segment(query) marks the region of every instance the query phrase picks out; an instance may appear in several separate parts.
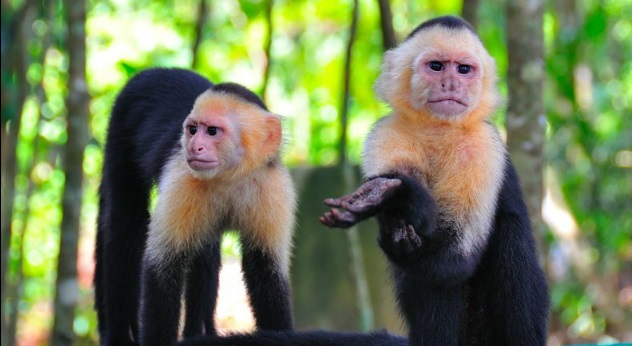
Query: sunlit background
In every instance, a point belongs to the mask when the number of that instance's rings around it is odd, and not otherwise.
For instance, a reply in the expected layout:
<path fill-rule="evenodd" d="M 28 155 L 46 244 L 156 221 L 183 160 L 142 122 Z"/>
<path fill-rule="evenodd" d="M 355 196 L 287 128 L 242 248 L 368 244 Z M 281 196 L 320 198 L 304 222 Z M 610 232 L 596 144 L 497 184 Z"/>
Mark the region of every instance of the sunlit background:
<path fill-rule="evenodd" d="M 555 1 L 545 1 L 544 27 L 546 68 L 545 91 L 546 123 L 544 225 L 536 234 L 551 287 L 552 305 L 549 343 L 632 341 L 632 0 L 583 0 L 562 6 Z M 87 76 L 90 99 L 90 140 L 84 156 L 84 199 L 82 204 L 78 269 L 80 295 L 74 323 L 79 345 L 94 345 L 98 339 L 92 289 L 94 243 L 102 152 L 111 106 L 118 91 L 135 72 L 152 66 L 189 67 L 215 81 L 236 81 L 260 93 L 267 62 L 271 69 L 265 99 L 270 110 L 283 115 L 286 140 L 283 158 L 290 167 L 334 165 L 338 159 L 343 66 L 352 1 L 275 1 L 272 14 L 273 31 L 270 61 L 263 50 L 268 23 L 264 1 L 208 0 L 208 12 L 194 66 L 192 49 L 201 0 L 114 0 L 88 1 L 87 32 Z M 17 168 L 6 296 L 3 312 L 16 332 L 16 345 L 46 345 L 52 323 L 53 301 L 58 258 L 64 173 L 60 164 L 60 151 L 67 138 L 65 98 L 67 91 L 68 59 L 63 39 L 66 29 L 61 1 L 44 1 L 28 14 L 24 29 L 30 36 L 24 43 L 28 93 L 24 103 L 17 152 Z M 361 0 L 357 39 L 353 54 L 348 153 L 353 163 L 359 162 L 362 141 L 372 123 L 389 110 L 376 99 L 372 89 L 381 62 L 382 46 L 377 0 Z M 249 330 L 253 325 L 239 271 L 239 248 L 236 236 L 230 234 L 223 243 L 224 266 L 217 317 L 221 330 Z M 500 67 L 502 91 L 506 93 L 504 78 L 507 68 L 506 35 L 502 0 L 479 0 L 477 31 Z M 395 30 L 400 39 L 421 21 L 439 14 L 460 14 L 462 0 L 395 0 L 391 2 Z M 2 1 L 3 51 L 8 8 L 14 15 L 26 1 Z M 500 112 L 492 121 L 502 126 L 505 116 Z M 3 124 L 11 115 L 2 112 Z M 11 84 L 25 82 L 12 77 Z M 320 262 L 313 262 L 315 272 Z"/>

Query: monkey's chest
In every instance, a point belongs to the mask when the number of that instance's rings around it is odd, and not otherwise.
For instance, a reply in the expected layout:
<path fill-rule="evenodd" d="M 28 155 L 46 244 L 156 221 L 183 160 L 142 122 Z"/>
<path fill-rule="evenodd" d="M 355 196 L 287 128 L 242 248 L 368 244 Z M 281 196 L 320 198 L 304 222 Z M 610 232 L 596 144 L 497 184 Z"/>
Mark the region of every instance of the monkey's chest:
<path fill-rule="evenodd" d="M 153 219 L 164 219 L 165 229 L 178 234 L 188 234 L 211 233 L 219 236 L 224 230 L 244 227 L 243 220 L 257 205 L 257 196 L 260 195 L 256 184 L 251 184 L 224 182 L 218 182 L 212 185 L 200 183 L 194 179 L 184 179 L 179 189 L 166 189 L 160 198 L 157 208 L 154 213 Z"/>
<path fill-rule="evenodd" d="M 444 214 L 457 218 L 469 217 L 489 208 L 490 201 L 495 200 L 497 193 L 497 186 L 500 179 L 499 165 L 500 155 L 483 148 L 457 147 L 450 151 L 437 151 L 426 157 L 428 164 L 422 166 L 427 167 L 423 175 L 432 194 L 438 202 L 439 207 Z"/>

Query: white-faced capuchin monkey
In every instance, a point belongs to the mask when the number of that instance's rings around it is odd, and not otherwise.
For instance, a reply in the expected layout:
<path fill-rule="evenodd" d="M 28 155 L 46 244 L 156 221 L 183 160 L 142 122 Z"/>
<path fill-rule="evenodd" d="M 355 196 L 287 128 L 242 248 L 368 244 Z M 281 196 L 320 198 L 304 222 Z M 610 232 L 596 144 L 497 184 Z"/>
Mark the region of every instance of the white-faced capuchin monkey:
<path fill-rule="evenodd" d="M 189 345 L 272 345 L 276 344 L 295 345 L 454 345 L 546 345 L 549 300 L 546 281 L 538 262 L 529 220 L 517 176 L 499 134 L 487 120 L 501 105 L 495 63 L 470 25 L 461 19 L 447 16 L 421 23 L 399 46 L 385 53 L 382 72 L 375 85 L 376 92 L 392 109 L 392 113 L 375 124 L 365 143 L 362 168 L 368 180 L 350 195 L 324 201 L 332 209 L 324 214 L 319 221 L 330 227 L 348 227 L 367 218 L 376 216 L 380 227 L 378 242 L 391 263 L 397 300 L 408 329 L 408 342 L 386 335 L 360 335 L 342 336 L 327 332 L 291 332 L 231 336 L 208 343 L 197 342 Z"/>
<path fill-rule="evenodd" d="M 293 329 L 290 297 L 289 266 L 296 199 L 291 177 L 279 158 L 282 133 L 280 117 L 269 112 L 257 95 L 240 85 L 227 83 L 213 85 L 206 79 L 189 71 L 177 69 L 149 69 L 132 78 L 117 98 L 111 117 L 105 153 L 98 224 L 95 284 L 101 343 L 105 345 L 168 345 L 178 340 L 182 300 L 184 304 L 183 336 L 215 335 L 213 315 L 217 296 L 221 238 L 224 231 L 234 229 L 240 232 L 243 259 L 242 266 L 250 301 L 258 329 L 279 331 Z M 151 216 L 148 208 L 150 188 L 158 183 L 158 202 Z"/>
<path fill-rule="evenodd" d="M 374 86 L 379 97 L 390 105 L 393 111 L 375 124 L 365 143 L 362 167 L 367 180 L 354 194 L 324 202 L 332 208 L 320 221 L 331 227 L 348 227 L 368 217 L 377 216 L 380 229 L 379 244 L 392 264 L 398 303 L 407 323 L 409 340 L 412 345 L 546 345 L 549 300 L 546 281 L 538 262 L 529 219 L 516 173 L 499 134 L 487 120 L 501 103 L 497 85 L 496 65 L 471 27 L 458 17 L 441 17 L 424 23 L 414 30 L 400 46 L 386 53 L 382 72 Z"/>

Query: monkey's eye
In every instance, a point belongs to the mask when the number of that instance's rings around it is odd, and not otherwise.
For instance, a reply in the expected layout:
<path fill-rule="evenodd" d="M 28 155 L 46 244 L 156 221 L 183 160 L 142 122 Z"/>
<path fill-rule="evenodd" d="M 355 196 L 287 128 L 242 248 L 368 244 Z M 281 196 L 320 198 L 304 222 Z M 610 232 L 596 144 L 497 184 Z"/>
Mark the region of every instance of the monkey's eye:
<path fill-rule="evenodd" d="M 208 128 L 207 132 L 210 136 L 214 136 L 221 130 L 220 128 L 211 126 L 211 127 Z"/>
<path fill-rule="evenodd" d="M 431 61 L 428 65 L 431 70 L 435 71 L 439 71 L 443 70 L 444 67 L 443 63 L 442 63 L 438 61 Z"/>
<path fill-rule="evenodd" d="M 188 130 L 190 135 L 195 135 L 197 131 L 197 127 L 192 125 L 190 125 L 189 127 L 188 125 Z"/>
<path fill-rule="evenodd" d="M 461 74 L 468 74 L 470 71 L 471 73 L 472 68 L 470 65 L 459 65 L 457 68 L 458 73 Z"/>

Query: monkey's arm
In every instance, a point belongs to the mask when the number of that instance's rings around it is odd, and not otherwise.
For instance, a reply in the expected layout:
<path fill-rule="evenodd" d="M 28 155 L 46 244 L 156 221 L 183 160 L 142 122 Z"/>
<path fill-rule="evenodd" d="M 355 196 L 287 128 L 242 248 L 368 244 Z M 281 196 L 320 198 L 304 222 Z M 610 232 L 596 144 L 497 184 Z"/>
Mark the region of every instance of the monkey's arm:
<path fill-rule="evenodd" d="M 439 212 L 436 202 L 426 187 L 413 177 L 398 172 L 379 176 L 368 181 L 352 194 L 336 199 L 329 199 L 324 202 L 333 208 L 321 217 L 321 222 L 330 227 L 348 227 L 371 216 L 376 216 L 380 227 L 379 244 L 392 263 L 406 274 L 428 282 L 434 282 L 440 285 L 450 285 L 460 283 L 471 277 L 482 254 L 477 249 L 466 255 L 459 245 L 459 230 L 452 222 L 443 222 L 439 225 Z"/>
<path fill-rule="evenodd" d="M 320 222 L 329 227 L 336 228 L 348 228 L 361 221 L 375 215 L 381 208 L 384 203 L 395 193 L 402 182 L 397 178 L 377 177 L 366 182 L 362 185 L 354 192 L 348 195 L 337 198 L 328 198 L 323 202 L 328 206 L 333 208 L 320 218 Z M 336 208 L 344 208 L 342 210 Z"/>
<path fill-rule="evenodd" d="M 337 198 L 326 199 L 324 203 L 332 208 L 320 218 L 321 223 L 331 228 L 347 228 L 365 219 L 382 214 L 389 215 L 388 222 L 392 226 L 388 229 L 402 228 L 409 231 L 416 230 L 426 235 L 433 231 L 437 212 L 436 204 L 428 191 L 412 177 L 399 173 L 393 173 L 371 178 L 351 194 Z"/>
<path fill-rule="evenodd" d="M 396 173 L 375 177 L 367 181 L 353 193 L 336 199 L 326 199 L 324 203 L 333 208 L 320 218 L 320 222 L 330 227 L 345 228 L 365 219 L 377 215 L 380 223 L 380 239 L 389 239 L 388 253 L 396 257 L 405 257 L 422 246 L 421 236 L 429 236 L 435 230 L 437 210 L 434 200 L 427 190 L 413 178 L 401 173 Z"/>
<path fill-rule="evenodd" d="M 518 292 L 502 303 L 489 304 L 488 309 L 502 320 L 506 330 L 511 331 L 510 335 L 505 333 L 506 344 L 517 345 L 545 345 L 547 337 L 547 319 L 549 308 L 549 297 L 546 280 L 543 272 L 538 263 L 536 244 L 534 239 L 526 206 L 515 169 L 512 164 L 508 161 L 505 172 L 505 180 L 499 196 L 494 226 L 495 230 L 490 237 L 483 265 L 488 269 L 478 274 L 485 282 L 489 282 L 491 292 Z"/>
<path fill-rule="evenodd" d="M 413 177 L 400 174 L 396 177 L 403 181 L 400 190 L 384 207 L 377 215 L 380 231 L 378 242 L 381 247 L 391 262 L 406 277 L 418 283 L 431 283 L 440 287 L 448 287 L 461 284 L 472 276 L 481 257 L 483 251 L 478 247 L 464 250 L 462 236 L 463 230 L 454 222 L 446 218 L 439 210 L 436 202 L 429 190 Z"/>

